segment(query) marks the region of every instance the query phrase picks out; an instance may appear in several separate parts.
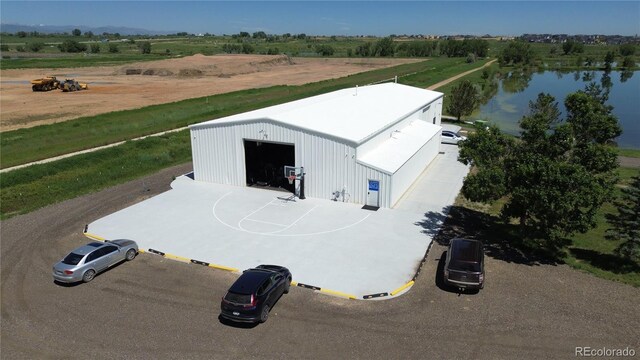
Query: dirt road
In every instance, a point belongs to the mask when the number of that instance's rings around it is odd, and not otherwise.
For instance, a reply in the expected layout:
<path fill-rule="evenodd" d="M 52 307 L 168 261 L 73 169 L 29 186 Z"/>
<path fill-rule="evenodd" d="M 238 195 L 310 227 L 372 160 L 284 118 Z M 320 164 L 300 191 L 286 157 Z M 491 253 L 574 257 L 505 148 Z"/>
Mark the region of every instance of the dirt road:
<path fill-rule="evenodd" d="M 196 55 L 188 57 L 107 67 L 93 67 L 66 69 L 37 69 L 1 70 L 0 105 L 1 110 L 0 127 L 4 131 L 63 121 L 84 116 L 89 116 L 113 111 L 129 109 L 246 89 L 266 87 L 276 85 L 298 85 L 411 62 L 423 61 L 423 59 L 410 59 L 314 58 L 290 58 L 286 56 L 254 55 L 217 55 L 213 56 Z M 89 83 L 89 90 L 69 93 L 59 91 L 32 92 L 29 80 L 53 74 L 59 78 L 74 78 L 79 81 Z"/>
<path fill-rule="evenodd" d="M 457 75 L 437 83 L 427 88 L 429 90 L 435 90 L 452 82 L 458 79 L 467 75 L 485 68 L 489 66 L 497 60 L 495 59 L 488 62 L 484 65 L 481 67 L 470 70 Z"/>

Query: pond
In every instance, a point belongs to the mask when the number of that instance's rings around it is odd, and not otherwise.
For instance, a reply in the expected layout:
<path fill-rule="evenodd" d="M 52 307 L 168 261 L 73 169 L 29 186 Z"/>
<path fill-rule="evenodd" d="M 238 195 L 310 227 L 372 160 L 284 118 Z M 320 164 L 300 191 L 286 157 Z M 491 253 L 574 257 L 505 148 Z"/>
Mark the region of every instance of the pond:
<path fill-rule="evenodd" d="M 543 92 L 548 93 L 555 97 L 564 116 L 564 98 L 568 94 L 585 88 L 588 83 L 595 82 L 602 86 L 607 86 L 610 90 L 608 104 L 614 107 L 613 112 L 617 117 L 623 131 L 622 135 L 616 139 L 619 147 L 626 148 L 640 149 L 640 72 L 622 72 L 614 71 L 605 76 L 605 71 L 581 71 L 566 73 L 546 71 L 535 73 L 512 72 L 504 75 L 493 89 L 487 89 L 489 100 L 471 116 L 475 119 L 484 119 L 496 124 L 504 131 L 517 136 L 520 131 L 518 124 L 520 120 L 528 111 L 529 101 L 534 101 L 539 93 Z"/>

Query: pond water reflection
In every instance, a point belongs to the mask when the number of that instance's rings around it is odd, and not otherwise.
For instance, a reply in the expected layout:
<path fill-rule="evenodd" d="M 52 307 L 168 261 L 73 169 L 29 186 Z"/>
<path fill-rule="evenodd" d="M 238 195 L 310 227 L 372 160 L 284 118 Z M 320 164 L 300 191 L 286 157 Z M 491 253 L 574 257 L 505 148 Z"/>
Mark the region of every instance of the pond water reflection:
<path fill-rule="evenodd" d="M 567 73 L 549 71 L 537 72 L 518 70 L 502 75 L 498 81 L 484 83 L 483 95 L 486 100 L 471 118 L 488 120 L 496 124 L 507 133 L 518 135 L 520 130 L 518 123 L 528 110 L 529 101 L 534 101 L 540 92 L 548 93 L 555 97 L 564 116 L 564 99 L 568 94 L 585 88 L 589 83 L 594 82 L 603 87 L 609 89 L 609 99 L 607 103 L 614 107 L 613 112 L 617 117 L 623 130 L 622 135 L 616 139 L 620 147 L 640 149 L 640 73 L 629 71 L 613 71 L 609 73 L 602 71 L 579 71 Z"/>

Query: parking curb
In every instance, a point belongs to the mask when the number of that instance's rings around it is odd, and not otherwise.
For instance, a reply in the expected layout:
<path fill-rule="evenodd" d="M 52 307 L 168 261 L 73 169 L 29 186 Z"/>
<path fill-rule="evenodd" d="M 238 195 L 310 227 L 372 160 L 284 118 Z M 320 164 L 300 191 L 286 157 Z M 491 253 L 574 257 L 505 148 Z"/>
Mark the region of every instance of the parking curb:
<path fill-rule="evenodd" d="M 354 300 L 356 299 L 356 296 L 349 294 L 341 292 L 328 289 L 321 289 L 320 292 L 326 293 L 332 295 L 349 299 Z"/>
<path fill-rule="evenodd" d="M 165 258 L 182 262 L 186 263 L 199 265 L 206 266 L 210 268 L 232 272 L 237 273 L 241 272 L 239 269 L 222 265 L 214 264 L 194 259 L 190 259 L 185 257 L 162 252 L 154 249 L 147 250 L 151 253 L 162 256 Z"/>
<path fill-rule="evenodd" d="M 363 299 L 367 300 L 369 299 L 383 297 L 389 296 L 389 293 L 385 292 L 381 293 L 365 295 L 364 294 Z"/>
<path fill-rule="evenodd" d="M 323 288 L 294 281 L 291 281 L 291 285 L 304 288 L 334 296 L 344 298 L 351 300 L 355 300 L 358 298 L 354 295 L 329 289 Z"/>
<path fill-rule="evenodd" d="M 97 235 L 86 232 L 84 232 L 84 235 L 89 238 L 93 240 L 101 241 L 105 241 L 106 239 Z"/>
<path fill-rule="evenodd" d="M 412 285 L 416 282 L 412 280 L 411 281 L 396 289 L 389 294 L 392 296 L 393 296 L 402 291 L 412 286 Z"/>
<path fill-rule="evenodd" d="M 211 263 L 162 252 L 161 251 L 150 248 L 146 251 L 139 249 L 138 252 L 143 253 L 147 252 L 161 256 L 165 258 L 191 264 L 200 265 L 219 270 L 227 271 L 235 273 L 241 273 L 241 269 Z M 400 287 L 390 292 L 386 292 L 364 295 L 361 298 L 365 300 L 390 296 L 394 296 L 400 292 L 412 286 L 420 272 L 421 268 L 425 261 L 432 244 L 430 244 L 421 263 L 412 280 Z M 326 294 L 351 300 L 355 300 L 358 298 L 354 295 L 334 290 L 323 288 L 294 281 L 291 281 L 291 285 L 317 291 Z M 92 240 L 105 241 L 106 239 L 100 236 L 93 234 L 87 232 L 85 227 L 84 235 Z"/>

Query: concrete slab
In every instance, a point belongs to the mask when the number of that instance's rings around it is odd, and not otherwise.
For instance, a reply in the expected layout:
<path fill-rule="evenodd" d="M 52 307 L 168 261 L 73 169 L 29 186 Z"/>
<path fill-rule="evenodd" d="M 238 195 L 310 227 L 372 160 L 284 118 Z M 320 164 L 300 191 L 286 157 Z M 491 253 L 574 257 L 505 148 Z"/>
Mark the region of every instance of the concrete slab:
<path fill-rule="evenodd" d="M 294 281 L 352 295 L 358 298 L 368 294 L 394 291 L 410 281 L 430 244 L 435 230 L 424 227 L 436 227 L 459 190 L 468 168 L 456 162 L 457 147 L 446 147 L 445 153 L 438 156 L 394 209 L 381 209 L 375 212 L 361 209 L 361 205 L 309 198 L 293 202 L 278 199 L 287 193 L 251 188 L 229 186 L 199 182 L 183 176 L 172 182 L 172 190 L 98 220 L 89 225 L 89 232 L 108 239 L 126 238 L 136 240 L 141 249 L 152 249 L 187 258 L 242 269 L 249 268 L 263 263 L 284 265 L 292 271 Z"/>

